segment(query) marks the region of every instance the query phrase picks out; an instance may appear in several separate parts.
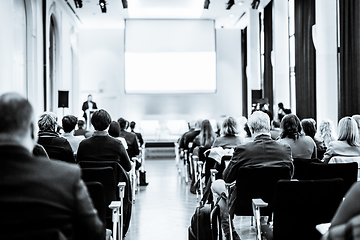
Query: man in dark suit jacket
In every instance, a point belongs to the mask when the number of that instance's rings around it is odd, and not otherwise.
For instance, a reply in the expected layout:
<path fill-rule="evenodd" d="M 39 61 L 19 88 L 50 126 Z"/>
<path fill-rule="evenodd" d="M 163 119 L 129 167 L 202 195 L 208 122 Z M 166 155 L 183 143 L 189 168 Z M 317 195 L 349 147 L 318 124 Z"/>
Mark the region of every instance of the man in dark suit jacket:
<path fill-rule="evenodd" d="M 92 101 L 92 96 L 90 93 L 88 96 L 88 100 L 83 103 L 82 107 L 82 111 L 84 111 L 83 117 L 84 117 L 87 122 L 87 116 L 86 112 L 89 108 L 89 110 L 97 109 L 97 107 L 96 103 Z"/>
<path fill-rule="evenodd" d="M 91 137 L 83 140 L 81 142 L 78 149 L 77 156 L 78 161 L 97 161 L 101 160 L 114 161 L 118 161 L 125 171 L 131 171 L 131 165 L 129 157 L 125 149 L 120 140 L 114 138 L 110 136 L 106 130 L 109 126 L 111 122 L 111 118 L 108 112 L 102 109 L 95 111 L 94 113 L 91 122 L 95 129 L 95 131 Z"/>
<path fill-rule="evenodd" d="M 268 115 L 261 111 L 255 111 L 249 118 L 248 123 L 252 136 L 254 140 L 245 144 L 239 145 L 235 148 L 232 159 L 231 159 L 229 164 L 223 173 L 223 178 L 226 183 L 231 183 L 237 179 L 237 173 L 239 168 L 284 167 L 288 167 L 292 176 L 294 169 L 292 159 L 291 149 L 289 145 L 277 142 L 271 139 L 270 130 L 270 119 Z M 237 195 L 236 190 L 230 193 L 227 209 L 221 209 L 224 216 L 223 224 L 228 224 L 227 219 L 229 208 L 231 215 L 234 211 L 234 204 Z"/>
<path fill-rule="evenodd" d="M 184 133 L 181 139 L 180 140 L 180 148 L 187 149 L 188 151 L 189 147 L 189 144 L 191 141 L 192 143 L 196 136 L 197 136 L 200 134 L 201 128 L 202 120 L 198 119 L 194 127 L 191 123 L 190 128 L 190 129 L 188 132 Z M 191 147 L 190 149 L 192 149 Z"/>
<path fill-rule="evenodd" d="M 133 120 L 130 124 L 131 132 L 135 134 L 136 135 L 139 142 L 139 147 L 141 147 L 143 145 L 144 141 L 142 137 L 142 134 L 134 131 L 136 124 Z"/>
<path fill-rule="evenodd" d="M 119 118 L 118 120 L 120 127 L 120 137 L 122 137 L 126 140 L 128 147 L 127 151 L 130 158 L 131 159 L 136 156 L 139 155 L 139 149 L 138 142 L 136 134 L 132 133 L 133 132 L 128 132 L 125 130 L 126 126 L 126 120 L 122 118 Z"/>
<path fill-rule="evenodd" d="M 8 93 L 0 96 L 0 111 L 2 115 L 0 119 L 0 153 L 1 157 L 0 180 L 0 239 L 11 239 L 22 236 L 26 240 L 28 235 L 36 232 L 53 229 L 57 229 L 68 239 L 105 239 L 105 228 L 93 206 L 84 183 L 80 177 L 80 170 L 78 166 L 58 161 L 50 161 L 45 158 L 34 157 L 31 153 L 36 143 L 35 121 L 32 107 L 26 99 L 15 93 Z"/>

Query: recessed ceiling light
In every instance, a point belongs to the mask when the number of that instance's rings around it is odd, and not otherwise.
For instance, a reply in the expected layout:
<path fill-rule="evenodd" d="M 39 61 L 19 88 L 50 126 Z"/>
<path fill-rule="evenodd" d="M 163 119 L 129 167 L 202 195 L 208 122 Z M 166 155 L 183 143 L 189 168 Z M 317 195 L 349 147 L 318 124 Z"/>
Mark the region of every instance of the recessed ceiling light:
<path fill-rule="evenodd" d="M 234 17 L 234 14 L 231 14 L 228 16 L 233 17 Z"/>
<path fill-rule="evenodd" d="M 241 1 L 237 4 L 239 5 L 243 5 L 243 2 Z"/>

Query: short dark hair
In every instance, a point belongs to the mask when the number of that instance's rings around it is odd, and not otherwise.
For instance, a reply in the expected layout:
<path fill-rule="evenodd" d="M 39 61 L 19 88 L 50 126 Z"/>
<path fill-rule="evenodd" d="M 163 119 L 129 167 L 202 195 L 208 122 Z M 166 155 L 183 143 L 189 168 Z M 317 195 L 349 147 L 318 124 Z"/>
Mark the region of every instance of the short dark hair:
<path fill-rule="evenodd" d="M 77 123 L 77 117 L 73 115 L 66 115 L 68 116 L 64 116 L 62 120 L 62 126 L 65 133 L 68 133 L 75 129 L 75 127 Z"/>
<path fill-rule="evenodd" d="M 120 118 L 119 117 L 118 122 L 120 126 L 120 129 L 123 130 L 126 128 L 127 122 L 124 118 Z"/>
<path fill-rule="evenodd" d="M 91 118 L 91 122 L 95 129 L 95 130 L 102 131 L 104 130 L 110 125 L 111 121 L 111 117 L 109 113 L 106 110 L 102 109 L 101 109 L 94 112 Z"/>
<path fill-rule="evenodd" d="M 133 121 L 131 121 L 130 126 L 131 129 L 134 129 L 136 125 L 137 124 Z"/>
<path fill-rule="evenodd" d="M 6 93 L 0 96 L 0 111 L 1 115 L 0 120 L 0 133 L 10 134 L 14 134 L 20 136 L 24 136 L 29 127 L 33 117 L 33 109 L 29 101 L 17 93 Z"/>
<path fill-rule="evenodd" d="M 114 138 L 119 137 L 120 133 L 120 127 L 118 122 L 116 121 L 112 121 L 110 124 L 108 132 L 110 136 L 114 137 L 116 137 Z"/>
<path fill-rule="evenodd" d="M 288 114 L 283 117 L 281 123 L 281 131 L 282 131 L 280 135 L 281 138 L 285 138 L 287 137 L 295 140 L 298 139 L 301 134 L 302 128 L 299 118 L 294 114 Z"/>
<path fill-rule="evenodd" d="M 77 122 L 79 130 L 80 128 L 83 129 L 81 128 L 85 125 L 85 121 L 81 120 L 78 120 L 78 124 Z"/>

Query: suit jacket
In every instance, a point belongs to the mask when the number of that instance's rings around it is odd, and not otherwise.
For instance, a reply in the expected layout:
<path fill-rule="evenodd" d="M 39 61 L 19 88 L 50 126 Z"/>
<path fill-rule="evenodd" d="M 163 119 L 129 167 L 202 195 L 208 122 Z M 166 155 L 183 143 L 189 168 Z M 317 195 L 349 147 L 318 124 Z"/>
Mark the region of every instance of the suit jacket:
<path fill-rule="evenodd" d="M 120 140 L 114 138 L 108 135 L 108 133 L 104 131 L 95 131 L 93 135 L 89 138 L 82 140 L 80 143 L 77 154 L 77 161 L 102 161 L 100 160 L 108 161 L 118 161 L 123 168 L 127 171 L 131 171 L 131 165 L 129 157 L 125 149 Z"/>
<path fill-rule="evenodd" d="M 143 145 L 144 141 L 142 137 L 142 134 L 140 133 L 135 132 L 132 130 L 131 132 L 135 134 L 136 135 L 140 145 L 140 147 Z"/>
<path fill-rule="evenodd" d="M 74 156 L 73 151 L 70 144 L 66 138 L 60 137 L 57 133 L 53 132 L 39 132 L 38 137 L 38 144 L 42 145 L 45 149 L 50 159 L 59 160 L 71 163 L 75 163 L 75 159 Z"/>
<path fill-rule="evenodd" d="M 14 234 L 23 234 L 48 229 L 58 229 L 69 239 L 104 239 L 105 233 L 105 228 L 98 216 L 96 211 L 93 206 L 84 183 L 80 177 L 80 170 L 78 166 L 58 161 L 50 161 L 45 158 L 36 158 L 26 149 L 20 146 L 12 145 L 0 145 L 1 162 L 0 175 L 0 239 L 11 239 Z"/>
<path fill-rule="evenodd" d="M 360 147 L 358 146 L 351 146 L 346 142 L 348 141 L 331 141 L 329 145 L 325 153 L 324 152 L 323 161 L 326 163 L 328 163 L 330 159 L 334 156 L 356 157 L 360 156 Z"/>
<path fill-rule="evenodd" d="M 183 138 L 183 145 L 182 145 L 184 149 L 189 149 L 188 144 L 189 146 L 189 143 L 194 141 L 195 137 L 199 135 L 200 134 L 200 130 L 191 130 L 185 133 L 184 134 L 182 138 Z M 181 145 L 180 146 L 181 148 Z"/>
<path fill-rule="evenodd" d="M 223 175 L 225 182 L 230 183 L 236 180 L 237 170 L 242 167 L 258 168 L 265 167 L 289 167 L 292 176 L 294 167 L 293 166 L 292 159 L 291 150 L 289 145 L 277 142 L 271 139 L 270 135 L 262 134 L 254 138 L 254 141 L 244 144 L 240 145 L 235 148 L 233 156 L 227 168 L 224 170 Z"/>
<path fill-rule="evenodd" d="M 83 117 L 86 119 L 87 119 L 86 112 L 85 112 L 89 107 L 88 101 L 85 101 L 82 106 L 82 111 L 84 111 Z M 93 105 L 93 109 L 97 109 L 97 106 L 95 102 L 91 101 L 91 102 Z"/>
<path fill-rule="evenodd" d="M 137 137 L 135 133 L 124 131 L 126 130 L 121 130 L 119 136 L 125 138 L 125 139 L 127 143 L 128 147 L 127 151 L 130 159 L 133 157 L 136 157 L 138 154 L 139 156 L 139 148 L 137 140 Z"/>

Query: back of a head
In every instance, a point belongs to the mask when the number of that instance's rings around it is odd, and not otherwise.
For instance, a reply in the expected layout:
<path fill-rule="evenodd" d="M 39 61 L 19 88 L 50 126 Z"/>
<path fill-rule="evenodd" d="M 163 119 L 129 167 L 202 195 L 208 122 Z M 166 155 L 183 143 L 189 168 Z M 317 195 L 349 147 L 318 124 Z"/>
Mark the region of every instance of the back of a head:
<path fill-rule="evenodd" d="M 280 128 L 280 121 L 276 119 L 275 119 L 271 122 L 273 127 L 276 128 Z"/>
<path fill-rule="evenodd" d="M 78 126 L 78 128 L 80 129 L 84 129 L 83 128 L 85 124 L 86 123 L 82 120 L 78 120 L 78 124 L 77 122 Z"/>
<path fill-rule="evenodd" d="M 359 146 L 359 136 L 357 124 L 355 120 L 351 117 L 344 117 L 339 121 L 338 130 L 338 140 L 341 141 L 347 141 L 348 144 L 352 146 Z"/>
<path fill-rule="evenodd" d="M 352 117 L 356 122 L 359 129 L 360 129 L 360 115 L 353 115 Z"/>
<path fill-rule="evenodd" d="M 333 123 L 332 121 L 328 119 L 323 119 L 325 120 L 322 120 L 319 126 L 319 129 L 320 135 L 323 139 L 326 136 L 330 137 L 333 136 L 334 133 L 332 132 L 334 131 L 333 128 Z"/>
<path fill-rule="evenodd" d="M 38 126 L 40 131 L 42 131 L 55 132 L 57 128 L 57 118 L 55 114 L 51 112 L 44 112 L 44 113 L 40 115 L 38 122 Z"/>
<path fill-rule="evenodd" d="M 189 127 L 189 129 L 195 129 L 196 125 L 196 121 L 192 121 L 188 123 Z"/>
<path fill-rule="evenodd" d="M 114 138 L 119 137 L 120 133 L 120 127 L 118 122 L 116 121 L 112 121 L 110 124 L 108 132 L 110 136 L 114 137 L 116 137 Z"/>
<path fill-rule="evenodd" d="M 251 128 L 253 132 L 269 132 L 270 130 L 270 120 L 269 115 L 261 111 L 255 111 L 249 118 L 247 123 L 251 131 Z"/>
<path fill-rule="evenodd" d="M 120 126 L 120 129 L 123 130 L 126 128 L 127 122 L 124 118 L 120 118 L 119 117 L 118 122 Z"/>
<path fill-rule="evenodd" d="M 131 129 L 133 130 L 135 128 L 136 124 L 134 121 L 131 121 L 130 126 Z"/>
<path fill-rule="evenodd" d="M 0 121 L 0 134 L 15 135 L 21 137 L 25 135 L 28 130 L 30 125 L 33 120 L 33 109 L 29 101 L 17 93 L 6 93 L 0 96 L 0 110 L 1 114 Z"/>
<path fill-rule="evenodd" d="M 222 127 L 222 133 L 225 135 L 234 135 L 238 133 L 237 126 L 237 122 L 235 118 L 231 117 L 227 117 L 223 122 Z"/>
<path fill-rule="evenodd" d="M 111 117 L 109 113 L 106 110 L 102 109 L 101 109 L 94 112 L 91 118 L 91 122 L 94 127 L 95 130 L 99 131 L 103 131 L 110 125 L 111 121 Z"/>
<path fill-rule="evenodd" d="M 73 115 L 66 115 L 68 116 L 64 116 L 62 120 L 62 126 L 64 130 L 65 133 L 68 133 L 75 129 L 75 127 L 77 123 L 77 117 Z"/>
<path fill-rule="evenodd" d="M 201 125 L 200 140 L 201 145 L 206 146 L 210 146 L 215 138 L 215 134 L 211 125 L 210 121 L 206 119 L 204 120 L 203 120 Z"/>
<path fill-rule="evenodd" d="M 283 117 L 281 123 L 281 135 L 280 133 L 281 138 L 290 138 L 295 140 L 298 139 L 301 134 L 302 129 L 299 118 L 296 115 L 292 114 L 288 114 Z"/>
<path fill-rule="evenodd" d="M 301 124 L 303 131 L 305 134 L 306 135 L 312 137 L 310 138 L 314 138 L 314 137 L 316 133 L 315 120 L 310 118 L 305 119 L 301 120 Z"/>
<path fill-rule="evenodd" d="M 195 129 L 201 129 L 202 124 L 203 120 L 202 119 L 198 119 L 195 124 Z"/>
<path fill-rule="evenodd" d="M 283 109 L 284 109 L 284 106 L 282 102 L 281 102 L 279 103 L 278 104 L 278 108 Z"/>

